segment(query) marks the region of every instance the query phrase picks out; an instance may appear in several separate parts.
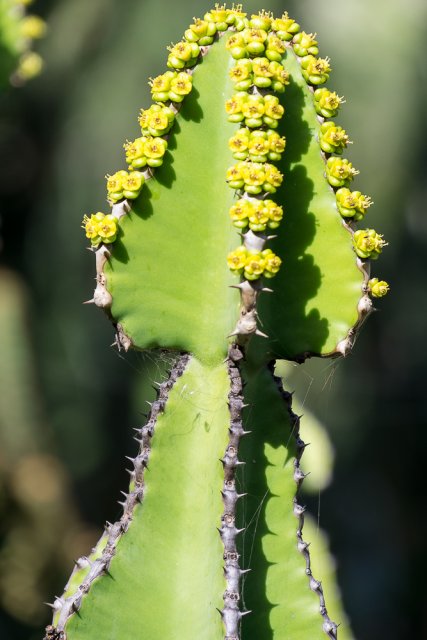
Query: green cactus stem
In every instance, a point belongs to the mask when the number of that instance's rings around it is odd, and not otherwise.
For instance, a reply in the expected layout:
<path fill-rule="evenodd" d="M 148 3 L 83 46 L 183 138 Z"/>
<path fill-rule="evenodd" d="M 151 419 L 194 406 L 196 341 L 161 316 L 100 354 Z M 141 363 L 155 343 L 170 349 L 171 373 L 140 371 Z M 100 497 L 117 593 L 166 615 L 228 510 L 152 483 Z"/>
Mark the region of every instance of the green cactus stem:
<path fill-rule="evenodd" d="M 304 477 L 299 464 L 304 445 L 299 436 L 299 418 L 292 412 L 290 397 L 272 373 L 276 358 L 301 361 L 310 356 L 347 355 L 361 325 L 372 309 L 372 298 L 385 294 L 389 285 L 369 277 L 369 258 L 377 258 L 385 242 L 373 229 L 354 230 L 371 204 L 370 198 L 348 188 L 358 171 L 341 154 L 350 142 L 347 132 L 333 121 L 344 99 L 323 85 L 329 80 L 331 60 L 319 57 L 315 35 L 306 33 L 286 14 L 277 19 L 265 11 L 247 18 L 240 5 L 231 9 L 218 5 L 186 29 L 183 40 L 169 47 L 166 72 L 150 81 L 154 104 L 140 111 L 138 131 L 124 145 L 124 167 L 107 176 L 107 197 L 112 212 L 87 214 L 82 223 L 96 257 L 97 285 L 91 302 L 104 309 L 115 325 L 118 349 L 163 349 L 180 355 L 168 381 L 162 384 L 146 425 L 139 431 L 141 449 L 134 460 L 129 493 L 125 495 L 122 518 L 108 528 L 90 557 L 79 560 L 64 595 L 56 600 L 53 624 L 46 630 L 46 640 L 145 637 L 155 640 L 180 636 L 212 640 L 337 637 L 337 625 L 328 614 L 321 584 L 312 574 L 308 543 L 303 539 L 304 509 L 294 496 Z"/>

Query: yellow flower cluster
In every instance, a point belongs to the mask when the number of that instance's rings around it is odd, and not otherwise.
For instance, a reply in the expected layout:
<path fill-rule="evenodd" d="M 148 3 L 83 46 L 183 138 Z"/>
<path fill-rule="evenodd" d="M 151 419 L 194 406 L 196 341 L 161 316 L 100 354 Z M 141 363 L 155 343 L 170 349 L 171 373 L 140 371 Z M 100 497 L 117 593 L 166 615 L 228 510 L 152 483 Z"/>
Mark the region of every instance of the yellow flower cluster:
<path fill-rule="evenodd" d="M 239 59 L 229 73 L 230 76 L 235 85 L 235 88 L 239 91 L 246 91 L 253 85 L 263 89 L 270 88 L 274 91 L 282 93 L 288 83 L 289 85 L 289 74 L 280 62 L 275 60 L 271 61 L 266 57 L 258 57 L 253 59 Z"/>
<path fill-rule="evenodd" d="M 330 156 L 326 163 L 326 176 L 329 183 L 336 188 L 348 185 L 353 179 L 355 175 L 359 174 L 359 171 L 352 167 L 352 163 L 346 159 Z"/>
<path fill-rule="evenodd" d="M 182 102 L 185 96 L 191 92 L 192 88 L 192 76 L 188 73 L 184 71 L 179 72 L 173 71 L 167 71 L 167 72 L 150 80 L 151 92 L 153 100 L 157 102 L 163 102 L 172 101 L 178 103 Z"/>
<path fill-rule="evenodd" d="M 368 208 L 373 204 L 370 197 L 362 194 L 360 191 L 355 191 L 351 192 L 348 188 L 342 187 L 336 191 L 336 197 L 338 210 L 341 215 L 346 218 L 351 218 L 356 221 L 362 220 Z"/>
<path fill-rule="evenodd" d="M 265 130 L 244 128 L 240 128 L 236 134 L 229 139 L 229 147 L 232 152 L 233 156 L 236 160 L 249 160 L 256 162 L 279 161 L 285 148 L 286 142 L 285 138 L 280 136 L 276 131 L 271 129 Z"/>
<path fill-rule="evenodd" d="M 343 150 L 350 142 L 347 133 L 342 127 L 336 126 L 334 122 L 328 121 L 322 124 L 320 128 L 320 134 L 319 143 L 322 150 L 326 153 L 334 153 L 341 154 Z"/>
<path fill-rule="evenodd" d="M 280 104 L 277 96 L 269 95 L 264 96 L 249 94 L 245 92 L 239 92 L 226 102 L 225 106 L 229 121 L 235 123 L 241 122 L 250 128 L 258 128 L 265 125 L 272 129 L 278 128 L 278 124 L 284 113 L 284 107 Z"/>
<path fill-rule="evenodd" d="M 353 239 L 353 243 L 356 254 L 363 259 L 377 259 L 381 252 L 383 247 L 387 244 L 384 240 L 382 235 L 378 234 L 374 229 L 365 229 L 363 230 L 359 230 L 354 233 Z"/>
<path fill-rule="evenodd" d="M 275 193 L 282 183 L 283 175 L 275 166 L 267 163 L 243 162 L 239 162 L 227 170 L 226 179 L 230 187 L 234 189 L 243 189 L 248 193 L 254 195 L 261 194 L 262 192 Z"/>
<path fill-rule="evenodd" d="M 312 55 L 304 56 L 301 61 L 302 74 L 307 83 L 314 85 L 324 84 L 328 80 L 330 71 L 331 71 L 330 62 L 329 58 L 317 58 Z"/>
<path fill-rule="evenodd" d="M 319 52 L 317 45 L 318 44 L 315 38 L 316 34 L 308 34 L 303 31 L 295 35 L 292 42 L 294 50 L 297 56 L 302 57 L 309 55 L 316 56 Z"/>
<path fill-rule="evenodd" d="M 129 172 L 122 170 L 110 176 L 106 176 L 107 180 L 107 188 L 108 200 L 112 203 L 116 203 L 126 198 L 129 199 L 136 199 L 140 192 L 145 181 L 143 174 L 137 171 Z"/>
<path fill-rule="evenodd" d="M 86 236 L 90 240 L 93 247 L 97 247 L 100 243 L 109 244 L 116 240 L 118 229 L 117 219 L 110 214 L 106 215 L 100 211 L 88 217 L 87 215 L 84 216 L 82 226 L 85 230 Z"/>
<path fill-rule="evenodd" d="M 200 53 L 200 48 L 197 42 L 190 42 L 183 40 L 168 48 L 169 52 L 170 52 L 167 61 L 167 66 L 170 68 L 180 70 L 194 66 L 196 63 Z"/>
<path fill-rule="evenodd" d="M 343 97 L 338 96 L 338 94 L 323 87 L 315 90 L 314 93 L 314 105 L 317 113 L 325 118 L 335 117 L 337 114 L 341 105 L 344 101 Z"/>
<path fill-rule="evenodd" d="M 218 31 L 226 31 L 231 25 L 238 31 L 244 28 L 246 21 L 246 13 L 242 12 L 242 5 L 238 4 L 230 9 L 227 9 L 225 5 L 214 4 L 216 6 L 204 15 L 204 20 L 210 24 L 214 24 Z"/>
<path fill-rule="evenodd" d="M 231 271 L 237 275 L 243 275 L 246 279 L 251 281 L 256 280 L 263 276 L 267 278 L 271 278 L 275 276 L 279 270 L 282 262 L 280 258 L 269 249 L 266 249 L 260 252 L 250 251 L 243 245 L 242 245 L 229 254 L 227 258 L 227 263 Z"/>
<path fill-rule="evenodd" d="M 167 141 L 160 137 L 146 136 L 142 136 L 131 142 L 128 141 L 123 145 L 126 153 L 126 161 L 129 165 L 129 169 L 141 169 L 147 165 L 151 167 L 159 167 L 163 162 L 163 157 L 167 149 Z"/>
<path fill-rule="evenodd" d="M 268 199 L 264 200 L 260 200 L 255 198 L 241 198 L 230 208 L 230 215 L 233 225 L 240 229 L 244 229 L 248 227 L 255 232 L 264 232 L 266 228 L 277 229 L 283 216 L 283 209 L 272 200 Z"/>

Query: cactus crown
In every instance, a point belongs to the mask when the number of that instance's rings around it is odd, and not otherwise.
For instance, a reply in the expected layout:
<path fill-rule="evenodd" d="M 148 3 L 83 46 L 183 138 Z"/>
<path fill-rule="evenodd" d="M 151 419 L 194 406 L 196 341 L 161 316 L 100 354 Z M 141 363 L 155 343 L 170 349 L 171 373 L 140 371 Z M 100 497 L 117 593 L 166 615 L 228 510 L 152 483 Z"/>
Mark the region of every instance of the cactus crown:
<path fill-rule="evenodd" d="M 54 624 L 47 629 L 46 639 L 88 640 L 95 633 L 112 638 L 111 624 L 125 637 L 174 638 L 178 626 L 182 637 L 224 638 L 317 637 L 322 631 L 336 639 L 336 627 L 326 609 L 322 587 L 312 576 L 308 547 L 302 536 L 304 510 L 293 497 L 304 476 L 298 464 L 304 445 L 298 434 L 299 419 L 291 410 L 290 397 L 265 365 L 277 358 L 301 360 L 310 355 L 345 355 L 353 344 L 357 329 L 372 307 L 371 297 L 384 296 L 389 285 L 369 276 L 369 261 L 377 258 L 386 242 L 374 229 L 355 229 L 372 203 L 370 197 L 349 188 L 358 171 L 342 155 L 350 142 L 347 132 L 334 121 L 344 100 L 328 87 L 331 60 L 320 57 L 316 34 L 305 33 L 285 12 L 279 19 L 264 11 L 248 17 L 239 5 L 230 9 L 217 5 L 188 27 L 182 40 L 168 47 L 167 71 L 149 81 L 153 103 L 139 113 L 137 136 L 124 142 L 124 167 L 106 176 L 107 198 L 112 210 L 86 214 L 82 225 L 96 257 L 97 285 L 92 301 L 114 320 L 118 348 L 164 348 L 180 355 L 138 435 L 140 449 L 131 469 L 131 482 L 120 520 L 109 526 L 89 558 L 79 560 L 62 598 L 55 602 Z M 260 520 L 261 526 L 240 543 L 237 523 L 243 481 L 249 493 L 245 518 Z M 254 575 L 245 588 L 245 602 L 252 615 L 240 604 L 245 544 L 250 544 Z M 118 597 L 122 607 L 110 625 L 109 615 Z M 220 516 L 220 541 L 212 523 Z M 246 462 L 244 476 L 239 474 L 241 453 Z M 312 602 L 320 598 L 321 621 Z M 150 474 L 146 486 L 145 467 L 150 459 Z M 254 435 L 239 442 L 248 432 L 248 421 Z M 295 538 L 294 516 L 299 524 Z"/>

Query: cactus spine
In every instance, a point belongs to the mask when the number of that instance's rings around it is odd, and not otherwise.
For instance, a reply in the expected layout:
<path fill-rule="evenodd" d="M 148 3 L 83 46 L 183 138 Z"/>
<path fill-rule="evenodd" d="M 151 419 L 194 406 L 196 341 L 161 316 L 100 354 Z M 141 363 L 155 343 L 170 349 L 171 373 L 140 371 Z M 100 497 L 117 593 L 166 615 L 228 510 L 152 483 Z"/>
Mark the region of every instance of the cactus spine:
<path fill-rule="evenodd" d="M 218 5 L 186 30 L 183 40 L 169 47 L 168 71 L 150 81 L 153 104 L 139 113 L 140 136 L 124 144 L 127 167 L 107 176 L 107 194 L 112 212 L 86 215 L 82 224 L 96 256 L 97 284 L 92 302 L 103 308 L 115 323 L 117 347 L 143 349 L 162 348 L 183 354 L 163 385 L 146 425 L 139 431 L 141 448 L 133 463 L 130 491 L 123 504 L 123 516 L 109 527 L 91 556 L 79 561 L 63 597 L 56 600 L 54 622 L 46 631 L 46 640 L 88 640 L 96 634 L 105 637 L 143 635 L 152 638 L 193 635 L 208 640 L 238 640 L 253 637 L 318 637 L 323 632 L 336 639 L 337 626 L 328 615 L 321 585 L 311 574 L 308 546 L 301 535 L 305 512 L 294 497 L 293 479 L 299 486 L 304 478 L 298 463 L 304 446 L 299 437 L 299 420 L 292 412 L 288 395 L 271 375 L 272 362 L 281 356 L 300 361 L 310 355 L 345 355 L 352 346 L 358 327 L 372 308 L 371 298 L 386 294 L 389 285 L 368 275 L 368 260 L 377 258 L 386 242 L 372 229 L 354 231 L 354 224 L 363 219 L 372 200 L 348 187 L 358 172 L 348 160 L 339 157 L 350 142 L 346 131 L 333 121 L 344 99 L 324 87 L 331 71 L 329 58 L 320 58 L 315 35 L 306 33 L 286 13 L 278 20 L 265 11 L 247 18 L 240 5 L 231 9 Z M 241 504 L 250 503 L 263 486 L 265 494 L 254 510 L 266 525 L 252 535 L 253 567 L 244 565 L 247 530 L 239 524 Z M 222 494 L 221 536 L 225 576 L 219 571 L 221 548 L 211 533 L 220 515 L 218 495 Z M 247 420 L 254 420 L 253 433 L 245 439 Z M 246 580 L 242 599 L 241 576 L 253 568 Z M 297 540 L 290 522 L 298 517 Z M 150 455 L 150 475 L 143 473 Z M 223 628 L 213 613 L 220 610 Z M 288 528 L 278 525 L 278 512 Z"/>

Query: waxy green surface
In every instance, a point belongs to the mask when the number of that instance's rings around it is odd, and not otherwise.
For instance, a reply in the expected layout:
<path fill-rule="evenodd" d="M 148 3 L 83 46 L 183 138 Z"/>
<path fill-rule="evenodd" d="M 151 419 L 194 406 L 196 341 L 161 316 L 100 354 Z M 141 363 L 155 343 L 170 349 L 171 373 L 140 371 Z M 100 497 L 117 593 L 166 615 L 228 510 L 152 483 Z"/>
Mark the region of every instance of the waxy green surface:
<path fill-rule="evenodd" d="M 120 221 L 121 232 L 114 246 L 113 256 L 106 269 L 107 286 L 113 297 L 112 313 L 139 349 L 164 347 L 190 351 L 206 363 L 221 362 L 227 354 L 227 335 L 231 333 L 238 318 L 239 293 L 229 286 L 238 282 L 227 267 L 226 255 L 241 242 L 238 234 L 231 224 L 228 214 L 236 193 L 225 182 L 227 168 L 234 163 L 227 142 L 239 126 L 227 122 L 224 104 L 233 91 L 228 71 L 234 64 L 225 46 L 226 37 L 222 37 L 193 73 L 193 91 L 184 101 L 171 133 L 168 152 L 163 165 L 145 185 L 130 214 Z"/>
<path fill-rule="evenodd" d="M 203 366 L 193 358 L 170 393 L 166 409 L 157 422 L 148 469 L 145 473 L 146 491 L 142 505 L 137 507 L 129 530 L 120 540 L 110 566 L 110 574 L 95 581 L 78 614 L 73 616 L 66 627 L 67 640 L 109 640 L 137 638 L 160 640 L 167 638 L 197 638 L 201 640 L 223 640 L 221 619 L 216 609 L 222 607 L 222 597 L 225 587 L 222 564 L 222 544 L 217 529 L 222 511 L 221 491 L 223 480 L 222 458 L 227 444 L 229 416 L 227 397 L 229 390 L 228 374 L 225 365 L 214 367 Z"/>
<path fill-rule="evenodd" d="M 207 363 L 219 362 L 226 354 L 227 336 L 234 328 L 238 315 L 238 292 L 228 287 L 238 281 L 225 266 L 227 253 L 240 244 L 239 235 L 230 222 L 229 209 L 237 194 L 225 182 L 226 169 L 233 163 L 227 142 L 237 127 L 227 122 L 224 103 L 234 92 L 228 73 L 234 62 L 225 47 L 226 35 L 213 45 L 193 74 L 194 90 L 184 101 L 171 135 L 168 155 L 164 164 L 145 185 L 130 214 L 120 221 L 121 231 L 106 269 L 107 286 L 113 296 L 112 314 L 139 349 L 167 347 L 191 352 Z M 280 99 L 286 110 L 279 131 L 287 137 L 287 146 L 279 167 L 284 174 L 284 184 L 273 198 L 284 207 L 285 215 L 276 238 L 268 245 L 284 260 L 279 275 L 266 282 L 275 292 L 259 296 L 260 328 L 270 339 L 255 339 L 254 346 L 265 359 L 280 357 L 293 359 L 305 353 L 325 355 L 332 352 L 356 322 L 363 275 L 357 267 L 349 233 L 343 226 L 336 207 L 335 195 L 324 176 L 324 161 L 317 140 L 320 124 L 313 105 L 312 93 L 302 76 L 297 58 L 289 47 L 283 63 L 291 75 L 291 82 Z"/>

